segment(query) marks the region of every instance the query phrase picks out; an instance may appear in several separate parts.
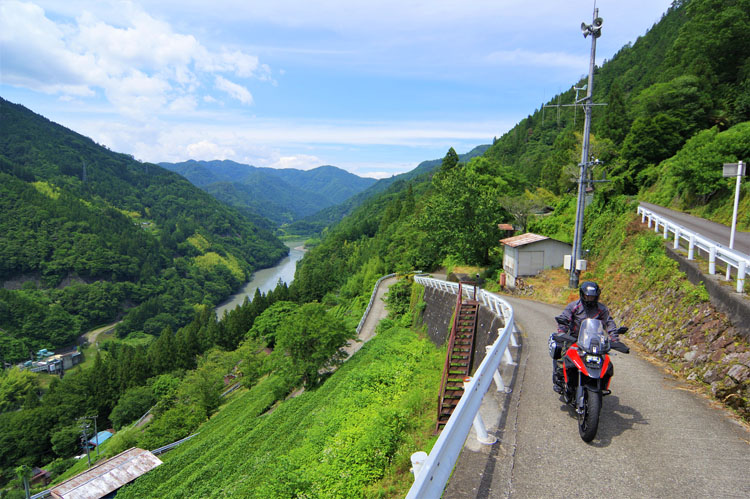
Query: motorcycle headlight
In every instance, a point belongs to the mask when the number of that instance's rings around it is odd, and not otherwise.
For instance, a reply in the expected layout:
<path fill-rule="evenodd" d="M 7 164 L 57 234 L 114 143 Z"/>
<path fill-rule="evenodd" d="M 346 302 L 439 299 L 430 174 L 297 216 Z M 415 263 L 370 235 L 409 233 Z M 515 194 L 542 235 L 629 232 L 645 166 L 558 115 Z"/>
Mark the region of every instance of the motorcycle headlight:
<path fill-rule="evenodd" d="M 588 364 L 600 365 L 602 362 L 602 358 L 598 356 L 594 355 L 586 355 L 584 361 Z"/>

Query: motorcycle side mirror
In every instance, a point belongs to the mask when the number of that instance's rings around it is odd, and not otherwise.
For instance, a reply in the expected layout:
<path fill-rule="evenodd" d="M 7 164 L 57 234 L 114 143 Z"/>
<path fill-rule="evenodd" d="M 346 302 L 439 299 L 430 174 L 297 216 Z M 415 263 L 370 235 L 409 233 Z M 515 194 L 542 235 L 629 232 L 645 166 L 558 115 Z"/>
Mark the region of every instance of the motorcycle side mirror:
<path fill-rule="evenodd" d="M 627 332 L 629 328 L 624 326 L 621 326 L 621 327 L 617 329 L 616 334 L 621 335 L 621 334 L 625 334 Z"/>

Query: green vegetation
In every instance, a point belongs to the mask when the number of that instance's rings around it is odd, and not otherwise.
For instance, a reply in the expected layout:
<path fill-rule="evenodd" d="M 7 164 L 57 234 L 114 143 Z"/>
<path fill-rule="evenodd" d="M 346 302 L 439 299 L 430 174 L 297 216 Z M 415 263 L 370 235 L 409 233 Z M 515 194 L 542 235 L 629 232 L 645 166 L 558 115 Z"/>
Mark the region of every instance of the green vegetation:
<path fill-rule="evenodd" d="M 273 497 L 402 497 L 410 484 L 399 479 L 389 483 L 390 475 L 404 476 L 410 466 L 410 456 L 414 449 L 428 447 L 436 395 L 444 353 L 436 350 L 430 341 L 384 320 L 376 338 L 363 347 L 357 355 L 341 367 L 319 389 L 305 392 L 267 412 L 273 400 L 266 395 L 273 391 L 273 378 L 269 378 L 238 397 L 201 428 L 201 434 L 164 456 L 165 464 L 120 492 L 124 498 L 151 495 L 162 497 L 198 497 L 233 496 L 266 498 Z"/>

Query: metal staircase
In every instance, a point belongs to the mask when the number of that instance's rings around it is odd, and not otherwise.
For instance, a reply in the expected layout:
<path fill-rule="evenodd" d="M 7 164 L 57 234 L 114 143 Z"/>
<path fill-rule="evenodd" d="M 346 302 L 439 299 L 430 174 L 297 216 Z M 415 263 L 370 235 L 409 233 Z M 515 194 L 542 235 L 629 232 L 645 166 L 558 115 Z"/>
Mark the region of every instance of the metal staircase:
<path fill-rule="evenodd" d="M 455 408 L 464 392 L 464 378 L 471 375 L 474 344 L 479 307 L 479 303 L 476 299 L 476 284 L 474 288 L 474 299 L 463 299 L 462 283 L 459 283 L 458 295 L 453 324 L 451 331 L 439 398 L 438 413 L 435 434 L 439 433 L 447 423 Z"/>

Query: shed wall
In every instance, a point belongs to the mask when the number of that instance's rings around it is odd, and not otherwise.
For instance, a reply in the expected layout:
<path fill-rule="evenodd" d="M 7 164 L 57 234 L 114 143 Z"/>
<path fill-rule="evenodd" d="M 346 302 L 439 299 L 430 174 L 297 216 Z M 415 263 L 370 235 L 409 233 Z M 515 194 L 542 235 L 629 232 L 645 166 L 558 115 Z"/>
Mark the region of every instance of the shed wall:
<path fill-rule="evenodd" d="M 562 266 L 564 255 L 571 253 L 571 245 L 550 238 L 545 240 L 536 242 L 516 247 L 505 246 L 503 266 L 506 274 L 513 278 L 518 277 L 534 276 L 543 270 Z"/>

